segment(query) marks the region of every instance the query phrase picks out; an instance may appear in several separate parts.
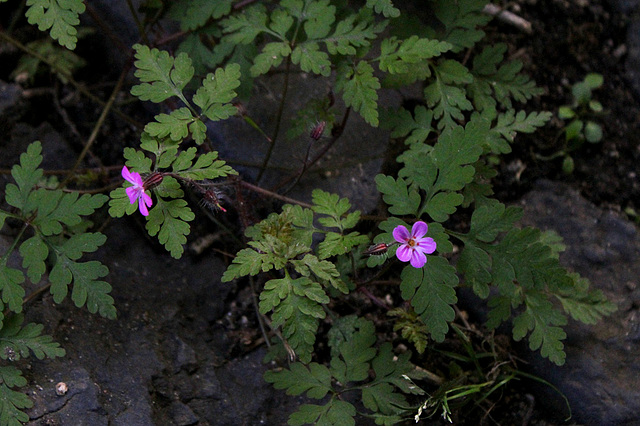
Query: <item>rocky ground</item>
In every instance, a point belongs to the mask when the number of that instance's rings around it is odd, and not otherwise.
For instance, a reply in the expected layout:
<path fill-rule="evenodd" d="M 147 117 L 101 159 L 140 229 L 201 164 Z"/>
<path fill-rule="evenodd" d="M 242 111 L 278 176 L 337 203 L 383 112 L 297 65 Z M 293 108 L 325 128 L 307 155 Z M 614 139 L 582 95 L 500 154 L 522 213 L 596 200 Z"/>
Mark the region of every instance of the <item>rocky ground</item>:
<path fill-rule="evenodd" d="M 638 175 L 640 105 L 640 24 L 638 2 L 620 0 L 616 2 L 552 0 L 529 0 L 510 3 L 510 8 L 532 24 L 531 35 L 495 20 L 487 32 L 497 41 L 508 41 L 511 51 L 546 92 L 530 108 L 553 111 L 569 101 L 570 86 L 591 71 L 604 74 L 605 87 L 595 94 L 607 111 L 604 142 L 574 152 L 576 168 L 572 175 L 563 175 L 559 161 L 542 161 L 538 158 L 554 151 L 553 141 L 562 123 L 556 120 L 540 132 L 517 140 L 514 150 L 504 161 L 495 186 L 500 199 L 525 207 L 524 224 L 557 231 L 565 240 L 568 249 L 561 258 L 565 265 L 584 276 L 616 303 L 619 311 L 594 327 L 569 323 L 566 366 L 555 367 L 524 347 L 515 349 L 529 370 L 552 383 L 567 396 L 574 413 L 570 423 L 598 425 L 640 424 L 640 290 L 638 286 L 640 237 L 632 210 L 640 211 Z M 27 309 L 28 320 L 42 323 L 68 353 L 64 358 L 43 361 L 31 360 L 23 367 L 29 380 L 28 394 L 36 401 L 29 413 L 32 425 L 282 425 L 300 401 L 274 389 L 262 380 L 264 348 L 262 336 L 256 325 L 251 289 L 245 284 L 221 284 L 220 277 L 225 268 L 225 257 L 211 248 L 197 255 L 193 249 L 179 261 L 172 259 L 155 241 L 147 238 L 140 218 L 109 221 L 104 229 L 109 240 L 97 255 L 108 267 L 119 320 L 109 321 L 76 308 L 69 301 L 57 306 L 48 295 L 35 300 Z M 80 147 L 48 92 L 40 96 L 9 82 L 8 72 L 0 65 L 0 122 L 2 129 L 0 168 L 10 168 L 30 141 L 42 140 L 46 169 L 59 169 L 71 166 Z M 372 178 L 383 165 L 388 136 L 382 131 L 372 130 L 354 120 L 346 130 L 347 143 L 331 152 L 330 167 L 304 181 L 290 196 L 302 199 L 316 186 L 350 197 L 365 212 L 378 204 Z M 513 389 L 512 401 L 497 408 L 486 424 L 558 424 L 566 417 L 564 402 L 549 388 L 527 381 Z M 222 147 L 222 158 L 251 163 L 257 138 L 238 121 L 212 130 Z M 101 135 L 100 156 L 108 162 L 121 162 L 122 144 L 134 145 L 136 130 L 113 119 Z M 67 109 L 75 122 L 94 121 L 101 108 L 82 100 Z M 225 248 L 224 237 L 206 217 L 195 221 L 192 244 L 197 237 L 208 236 Z M 249 106 L 257 119 L 269 113 L 270 105 L 261 102 Z M 325 90 L 302 78 L 296 90 Z M 70 390 L 62 397 L 55 394 L 56 383 L 65 382 Z M 368 158 L 355 163 L 343 161 L 365 151 Z M 391 93 L 386 101 L 397 104 L 403 100 Z M 0 236 L 0 246 L 8 247 L 7 237 Z M 470 313 L 482 311 L 466 305 Z M 286 155 L 275 162 L 287 163 Z M 264 200 L 248 199 L 257 205 Z M 229 142 L 244 141 L 240 147 Z M 477 416 L 464 424 L 477 422 Z"/>

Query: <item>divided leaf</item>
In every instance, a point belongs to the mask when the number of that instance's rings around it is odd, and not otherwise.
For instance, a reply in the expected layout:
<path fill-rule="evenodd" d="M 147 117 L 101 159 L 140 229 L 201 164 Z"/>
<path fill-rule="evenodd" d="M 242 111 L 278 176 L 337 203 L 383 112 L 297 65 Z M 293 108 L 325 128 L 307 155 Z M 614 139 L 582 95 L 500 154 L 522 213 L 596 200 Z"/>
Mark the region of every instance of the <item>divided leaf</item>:
<path fill-rule="evenodd" d="M 80 24 L 79 15 L 85 11 L 85 6 L 83 0 L 27 0 L 26 5 L 28 8 L 25 14 L 30 24 L 37 24 L 40 31 L 50 30 L 50 36 L 57 41 L 63 46 L 71 50 L 75 49 L 77 41 L 77 29 L 74 27 Z"/>
<path fill-rule="evenodd" d="M 193 220 L 196 217 L 188 206 L 186 201 L 182 199 L 176 199 L 168 201 L 158 196 L 156 204 L 150 211 L 147 219 L 146 228 L 150 236 L 158 235 L 159 242 L 165 246 L 165 247 L 175 259 L 179 259 L 182 255 L 184 251 L 183 245 L 187 242 L 186 236 L 190 231 L 189 221 Z"/>
<path fill-rule="evenodd" d="M 377 91 L 381 86 L 379 80 L 373 73 L 373 67 L 367 62 L 361 61 L 354 67 L 343 67 L 339 69 L 336 81 L 336 89 L 342 92 L 343 99 L 347 107 L 351 107 L 363 117 L 367 123 L 376 128 L 379 123 L 378 119 L 377 102 L 378 97 Z"/>
<path fill-rule="evenodd" d="M 174 59 L 168 52 L 159 50 L 155 48 L 151 49 L 145 45 L 136 44 L 133 47 L 136 52 L 135 57 L 137 59 L 134 64 L 136 68 L 135 76 L 143 83 L 132 87 L 131 92 L 133 95 L 144 101 L 149 100 L 155 103 L 159 103 L 173 96 L 177 96 L 184 101 L 182 90 L 192 78 L 194 74 L 194 69 L 191 60 L 186 53 L 181 53 Z"/>

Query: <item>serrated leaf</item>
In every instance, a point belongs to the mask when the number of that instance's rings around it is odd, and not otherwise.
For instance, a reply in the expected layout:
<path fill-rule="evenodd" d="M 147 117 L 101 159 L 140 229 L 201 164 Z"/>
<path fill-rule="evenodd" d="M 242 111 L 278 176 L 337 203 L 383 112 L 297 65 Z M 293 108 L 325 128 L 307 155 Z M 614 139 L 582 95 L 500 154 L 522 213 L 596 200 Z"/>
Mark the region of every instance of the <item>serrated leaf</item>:
<path fill-rule="evenodd" d="M 570 274 L 572 280 L 571 285 L 561 290 L 561 294 L 555 295 L 560 301 L 565 312 L 569 314 L 574 319 L 582 322 L 586 324 L 595 324 L 602 319 L 603 316 L 609 315 L 617 310 L 617 306 L 613 303 L 607 300 L 604 294 L 599 290 L 589 288 L 589 281 L 585 278 L 580 277 L 578 274 Z"/>
<path fill-rule="evenodd" d="M 369 321 L 359 319 L 354 321 L 347 319 L 347 323 L 342 325 L 347 325 L 343 339 L 333 339 L 333 345 L 339 354 L 339 356 L 333 356 L 331 362 L 331 371 L 333 376 L 340 382 L 344 384 L 353 381 L 361 381 L 367 378 L 370 365 L 370 361 L 376 356 L 376 350 L 372 347 L 376 341 L 374 325 Z"/>
<path fill-rule="evenodd" d="M 355 231 L 345 235 L 331 232 L 327 234 L 324 240 L 318 244 L 318 254 L 321 259 L 326 259 L 332 256 L 335 256 L 347 253 L 356 246 L 367 243 L 370 239 L 365 235 L 361 235 Z"/>
<path fill-rule="evenodd" d="M 32 143 L 27 147 L 27 151 L 21 154 L 20 159 L 20 163 L 13 166 L 11 170 L 11 174 L 17 185 L 9 184 L 6 187 L 5 199 L 7 203 L 21 210 L 23 214 L 27 214 L 33 211 L 36 207 L 32 193 L 33 188 L 43 176 L 43 170 L 38 168 L 42 161 L 42 157 L 41 153 L 42 149 L 40 142 L 37 141 Z"/>
<path fill-rule="evenodd" d="M 398 178 L 397 180 L 390 176 L 380 174 L 375 177 L 377 188 L 383 195 L 383 199 L 389 206 L 389 212 L 395 215 L 416 215 L 421 201 L 420 195 L 415 190 L 408 188 L 407 184 L 404 179 Z"/>
<path fill-rule="evenodd" d="M 513 334 L 514 340 L 519 341 L 530 331 L 529 342 L 529 346 L 531 350 L 541 349 L 541 355 L 558 365 L 564 365 L 566 355 L 563 350 L 564 346 L 562 342 L 566 337 L 566 334 L 560 326 L 566 325 L 567 321 L 565 316 L 553 309 L 552 305 L 545 296 L 537 292 L 527 292 L 525 299 L 525 311 L 516 317 L 513 322 Z"/>
<path fill-rule="evenodd" d="M 392 0 L 367 0 L 366 6 L 375 10 L 376 13 L 382 13 L 384 17 L 389 18 L 396 18 L 400 16 L 400 10 L 393 6 Z"/>
<path fill-rule="evenodd" d="M 312 42 L 305 42 L 295 47 L 295 48 L 291 54 L 291 60 L 293 64 L 299 65 L 303 72 L 310 72 L 327 77 L 331 75 L 331 62 L 327 53 L 319 49 L 318 43 Z"/>
<path fill-rule="evenodd" d="M 273 264 L 267 260 L 270 256 L 266 254 L 258 252 L 250 248 L 246 248 L 239 251 L 233 261 L 224 273 L 221 279 L 222 282 L 228 282 L 240 277 L 250 275 L 256 275 L 262 271 L 266 271 L 272 268 Z"/>
<path fill-rule="evenodd" d="M 279 371 L 270 370 L 264 373 L 264 380 L 273 384 L 274 388 L 286 390 L 287 395 L 299 395 L 306 392 L 308 397 L 316 399 L 320 399 L 324 398 L 326 394 L 332 390 L 331 381 L 331 375 L 328 368 L 315 362 L 310 363 L 308 367 L 299 362 L 295 362 L 289 366 L 289 369 L 283 369 Z"/>
<path fill-rule="evenodd" d="M 186 138 L 189 134 L 190 125 L 200 119 L 193 116 L 188 108 L 183 107 L 173 111 L 169 114 L 159 114 L 154 117 L 155 121 L 154 122 L 150 122 L 145 126 L 144 131 L 153 137 L 160 138 L 164 138 L 168 136 L 174 141 L 181 141 Z"/>
<path fill-rule="evenodd" d="M 370 40 L 376 39 L 376 34 L 384 30 L 386 26 L 386 21 L 376 24 L 372 17 L 368 19 L 361 19 L 363 16 L 354 14 L 346 17 L 337 23 L 334 33 L 328 37 L 324 39 L 329 54 L 334 55 L 356 55 L 356 48 L 370 46 Z"/>
<path fill-rule="evenodd" d="M 11 268 L 6 266 L 6 257 L 0 265 L 0 289 L 3 303 L 12 311 L 18 313 L 22 312 L 22 302 L 25 295 L 25 289 L 20 285 L 25 279 L 23 273 L 19 270 Z M 0 317 L 0 318 L 4 318 L 4 313 Z"/>
<path fill-rule="evenodd" d="M 424 143 L 430 133 L 435 131 L 431 125 L 433 118 L 433 112 L 421 105 L 416 107 L 412 113 L 403 108 L 393 112 L 390 112 L 388 117 L 383 120 L 383 126 L 392 130 L 391 137 L 397 138 L 406 137 L 405 144 Z"/>
<path fill-rule="evenodd" d="M 333 263 L 325 260 L 320 260 L 316 257 L 310 254 L 306 254 L 302 260 L 292 260 L 291 262 L 296 266 L 296 270 L 304 276 L 309 276 L 309 272 L 313 273 L 320 281 L 326 285 L 329 285 L 345 294 L 348 294 L 348 289 L 345 283 L 340 278 L 340 274 Z M 304 265 L 304 268 L 299 267 L 298 265 Z"/>
<path fill-rule="evenodd" d="M 342 92 L 342 96 L 346 106 L 351 107 L 363 117 L 368 124 L 377 127 L 379 123 L 378 119 L 377 102 L 378 97 L 377 91 L 381 86 L 378 78 L 373 75 L 373 68 L 368 62 L 360 61 L 355 68 L 351 67 L 343 68 L 339 70 L 336 82 L 336 89 Z"/>
<path fill-rule="evenodd" d="M 228 14 L 231 10 L 232 0 L 218 0 L 214 1 L 206 0 L 194 0 L 187 3 L 184 16 L 180 17 L 181 29 L 185 31 L 193 30 L 206 24 L 209 19 L 219 19 Z"/>
<path fill-rule="evenodd" d="M 46 236 L 61 234 L 63 230 L 63 224 L 69 227 L 77 225 L 83 221 L 82 216 L 87 216 L 92 214 L 108 200 L 108 197 L 102 194 L 84 194 L 81 196 L 76 192 L 68 192 L 66 193 L 61 190 L 50 190 L 42 188 L 36 191 L 36 198 L 38 202 L 37 217 L 33 220 L 33 224 L 38 227 L 41 233 Z"/>
<path fill-rule="evenodd" d="M 538 127 L 542 127 L 548 122 L 552 115 L 550 112 L 531 112 L 528 116 L 525 111 L 520 111 L 516 114 L 514 110 L 510 110 L 505 113 L 499 115 L 496 124 L 489 133 L 488 143 L 492 152 L 496 154 L 504 154 L 512 152 L 509 144 L 513 142 L 518 132 L 525 133 L 533 133 Z"/>
<path fill-rule="evenodd" d="M 266 73 L 272 68 L 279 66 L 282 62 L 283 59 L 291 54 L 291 48 L 287 42 L 270 42 L 265 45 L 260 53 L 254 58 L 254 62 L 250 69 L 251 75 L 255 77 Z"/>
<path fill-rule="evenodd" d="M 33 236 L 23 242 L 20 246 L 19 252 L 23 258 L 22 267 L 27 269 L 27 276 L 32 283 L 37 284 L 46 270 L 45 260 L 46 260 L 49 253 L 48 248 L 39 236 Z"/>
<path fill-rule="evenodd" d="M 297 411 L 291 414 L 288 420 L 288 424 L 292 426 L 299 426 L 307 424 L 313 424 L 331 426 L 351 426 L 355 425 L 354 417 L 356 414 L 356 409 L 351 403 L 335 399 L 331 399 L 326 405 L 322 406 L 310 404 L 302 404 Z"/>
<path fill-rule="evenodd" d="M 53 296 L 54 302 L 61 303 L 68 294 L 68 287 L 73 281 L 73 287 L 71 297 L 77 308 L 86 305 L 89 312 L 94 313 L 98 312 L 101 316 L 115 320 L 116 314 L 114 299 L 108 294 L 112 287 L 107 283 L 98 279 L 107 276 L 109 271 L 107 267 L 98 261 L 77 262 L 71 258 L 80 255 L 83 250 L 92 251 L 95 241 L 83 248 L 77 245 L 83 242 L 82 238 L 58 247 L 56 252 L 57 256 L 55 264 L 51 270 L 49 277 L 51 284 L 50 291 Z M 102 234 L 98 234 L 90 238 L 99 239 Z"/>
<path fill-rule="evenodd" d="M 433 108 L 434 118 L 439 119 L 438 126 L 436 126 L 440 129 L 452 128 L 455 124 L 455 120 L 462 120 L 464 117 L 461 111 L 468 111 L 473 109 L 472 105 L 466 97 L 466 92 L 459 85 L 471 83 L 473 78 L 466 68 L 458 62 L 453 60 L 444 60 L 433 69 L 436 77 L 435 81 L 425 88 L 424 93 L 425 98 L 429 107 Z"/>
<path fill-rule="evenodd" d="M 157 196 L 157 202 L 155 207 L 151 209 L 147 218 L 146 228 L 150 236 L 158 235 L 158 240 L 170 253 L 172 257 L 179 259 L 182 255 L 184 251 L 183 245 L 187 243 L 186 236 L 190 231 L 189 221 L 193 220 L 195 216 L 191 210 L 187 205 L 186 201 L 182 199 L 178 199 L 167 201 Z"/>
<path fill-rule="evenodd" d="M 454 289 L 458 283 L 458 279 L 455 273 L 455 269 L 449 265 L 445 258 L 434 256 L 427 256 L 428 260 L 425 267 L 418 269 L 407 265 L 403 270 L 401 277 L 402 281 L 401 288 L 403 300 L 409 300 L 417 313 L 426 325 L 432 338 L 439 342 L 443 341 L 448 330 L 448 323 L 454 320 L 455 313 L 451 305 L 458 301 Z"/>
<path fill-rule="evenodd" d="M 378 57 L 380 70 L 391 74 L 406 73 L 409 71 L 409 64 L 415 64 L 440 55 L 452 48 L 451 44 L 437 40 L 432 40 L 425 38 L 419 38 L 416 34 L 402 41 L 397 40 L 394 36 L 383 40 L 381 46 L 381 54 L 379 58 Z"/>
<path fill-rule="evenodd" d="M 329 0 L 318 0 L 316 1 L 308 2 L 306 6 L 305 15 L 306 19 L 304 23 L 304 28 L 307 38 L 310 40 L 322 39 L 328 35 L 335 20 L 336 7 L 330 4 Z"/>
<path fill-rule="evenodd" d="M 155 103 L 159 103 L 167 99 L 172 96 L 176 96 L 183 100 L 182 90 L 193 77 L 194 71 L 191 60 L 186 53 L 179 54 L 175 59 L 170 56 L 168 52 L 150 48 L 144 45 L 136 44 L 133 47 L 136 52 L 135 57 L 137 59 L 134 64 L 136 68 L 135 76 L 143 83 L 132 87 L 131 92 L 133 95 L 144 101 L 149 100 Z"/>
<path fill-rule="evenodd" d="M 74 27 L 80 24 L 79 15 L 85 11 L 85 6 L 83 0 L 27 0 L 26 5 L 28 8 L 25 14 L 30 24 L 37 24 L 40 31 L 50 30 L 50 36 L 62 45 L 71 50 L 75 49 L 77 41 L 77 29 Z"/>
<path fill-rule="evenodd" d="M 221 22 L 223 28 L 223 32 L 228 34 L 225 37 L 226 41 L 233 44 L 248 44 L 253 42 L 257 35 L 264 31 L 270 31 L 266 24 L 268 18 L 264 5 L 258 5 L 247 8 L 240 14 L 235 14 L 226 19 Z"/>
<path fill-rule="evenodd" d="M 11 361 L 17 360 L 21 358 L 27 358 L 31 351 L 36 358 L 41 360 L 46 357 L 51 358 L 60 357 L 65 355 L 65 351 L 60 347 L 59 343 L 54 342 L 51 336 L 41 334 L 44 327 L 40 324 L 29 323 L 23 326 L 24 316 L 20 315 L 15 315 L 6 320 L 0 333 L 0 357 L 3 359 L 9 359 L 7 353 L 11 352 L 14 354 Z"/>
<path fill-rule="evenodd" d="M 21 410 L 25 408 L 32 408 L 33 402 L 28 396 L 23 393 L 12 390 L 11 387 L 24 387 L 27 383 L 26 379 L 22 376 L 21 371 L 12 366 L 1 366 L 0 371 L 0 424 L 10 426 L 20 426 L 30 420 L 29 416 Z"/>
<path fill-rule="evenodd" d="M 233 63 L 223 68 L 216 69 L 215 73 L 208 73 L 193 98 L 193 102 L 202 109 L 204 115 L 213 121 L 223 120 L 236 114 L 238 109 L 230 103 L 238 94 L 234 91 L 240 84 L 240 65 Z"/>
<path fill-rule="evenodd" d="M 521 208 L 512 206 L 508 207 L 498 201 L 477 208 L 474 212 L 471 219 L 471 226 L 469 235 L 481 241 L 488 243 L 494 241 L 498 234 L 502 232 L 506 232 L 512 229 L 517 221 L 521 219 L 523 212 Z"/>
<path fill-rule="evenodd" d="M 464 49 L 473 47 L 475 43 L 484 38 L 484 32 L 477 29 L 487 24 L 493 18 L 487 14 L 483 13 L 483 9 L 486 3 L 486 0 L 470 0 L 461 3 L 437 2 L 433 3 L 433 12 L 437 18 L 445 27 L 444 33 L 438 38 L 449 42 L 454 45 L 453 52 L 458 52 Z"/>

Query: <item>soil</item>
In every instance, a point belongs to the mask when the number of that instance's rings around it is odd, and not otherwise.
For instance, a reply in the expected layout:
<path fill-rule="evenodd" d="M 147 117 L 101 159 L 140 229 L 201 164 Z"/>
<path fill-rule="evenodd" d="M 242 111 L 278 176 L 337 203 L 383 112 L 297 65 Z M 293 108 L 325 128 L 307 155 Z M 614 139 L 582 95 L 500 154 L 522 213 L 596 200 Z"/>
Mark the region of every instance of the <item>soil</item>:
<path fill-rule="evenodd" d="M 155 240 L 147 238 L 141 219 L 106 221 L 107 245 L 96 255 L 109 266 L 119 319 L 111 322 L 76 308 L 68 301 L 58 306 L 46 295 L 27 308 L 30 321 L 44 323 L 47 330 L 68 352 L 64 359 L 33 361 L 26 368 L 30 392 L 37 405 L 29 411 L 33 425 L 118 424 L 124 425 L 169 424 L 283 424 L 300 400 L 275 391 L 261 380 L 265 345 L 256 317 L 252 291 L 248 283 L 222 284 L 218 281 L 230 254 L 238 249 L 203 213 L 195 220 L 187 254 L 181 261 L 172 260 Z M 512 203 L 520 201 L 542 179 L 566 184 L 598 207 L 631 214 L 640 210 L 637 162 L 640 155 L 640 96 L 632 90 L 625 67 L 629 16 L 608 3 L 594 0 L 526 0 L 509 3 L 507 8 L 532 23 L 532 35 L 495 19 L 486 30 L 489 41 L 508 43 L 510 56 L 524 62 L 524 69 L 545 93 L 527 104 L 526 109 L 555 113 L 550 124 L 531 135 L 520 135 L 500 165 L 500 172 L 494 183 L 497 199 Z M 46 74 L 20 91 L 21 99 L 0 118 L 1 133 L 12 137 L 2 142 L 3 158 L 0 167 L 9 168 L 30 141 L 43 140 L 46 169 L 69 169 L 102 109 Z M 576 168 L 572 174 L 563 173 L 560 159 L 540 160 L 560 149 L 558 136 L 565 124 L 556 117 L 557 107 L 571 103 L 571 86 L 591 71 L 604 75 L 604 86 L 593 94 L 604 106 L 602 143 L 586 144 L 572 153 Z M 533 383 L 524 381 L 484 406 L 455 415 L 455 424 L 546 425 L 562 421 L 537 401 Z M 111 115 L 103 127 L 87 166 L 121 166 L 123 146 L 136 146 L 140 129 Z M 89 63 L 76 78 L 102 99 L 107 99 L 119 69 L 104 84 L 103 69 L 113 69 L 94 47 L 105 40 L 96 36 L 76 50 Z M 231 211 L 222 221 L 233 229 L 240 229 L 245 220 L 259 220 L 275 207 L 252 194 L 246 194 L 251 209 L 244 217 Z M 344 304 L 375 320 L 382 339 L 397 337 L 369 299 L 358 293 Z M 0 43 L 0 81 L 9 82 L 19 53 Z M 121 106 L 123 112 L 143 124 L 153 115 L 137 106 Z M 70 383 L 70 393 L 63 398 L 56 397 L 51 389 L 59 381 Z M 198 237 L 211 238 L 217 244 L 201 253 L 194 249 Z M 382 299 L 396 296 L 392 290 L 374 289 L 373 294 Z M 38 34 L 27 26 L 16 33 L 26 39 Z M 8 5 L 0 5 L 0 23 L 6 27 L 5 18 Z M 504 341 L 504 351 L 517 351 Z M 406 343 L 395 339 L 398 348 Z"/>

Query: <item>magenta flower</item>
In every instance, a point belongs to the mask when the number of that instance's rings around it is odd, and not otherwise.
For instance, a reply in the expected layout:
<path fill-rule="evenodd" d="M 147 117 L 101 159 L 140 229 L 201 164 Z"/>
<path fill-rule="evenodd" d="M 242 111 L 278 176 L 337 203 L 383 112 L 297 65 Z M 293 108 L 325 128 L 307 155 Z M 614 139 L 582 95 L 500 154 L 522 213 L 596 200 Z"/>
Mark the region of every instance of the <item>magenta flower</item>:
<path fill-rule="evenodd" d="M 410 235 L 406 227 L 399 225 L 393 231 L 394 239 L 401 244 L 396 251 L 396 255 L 400 261 L 406 262 L 410 261 L 411 265 L 416 268 L 422 268 L 427 261 L 426 254 L 432 254 L 436 249 L 436 242 L 430 237 L 424 237 L 428 231 L 428 226 L 425 222 L 419 221 L 413 225 Z"/>
<path fill-rule="evenodd" d="M 134 185 L 126 188 L 126 194 L 128 195 L 131 205 L 138 201 L 140 213 L 144 216 L 149 216 L 148 207 L 151 207 L 152 203 L 151 197 L 145 192 L 144 183 L 139 173 L 135 172 L 130 172 L 125 165 L 122 170 L 122 177 Z"/>

